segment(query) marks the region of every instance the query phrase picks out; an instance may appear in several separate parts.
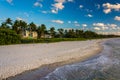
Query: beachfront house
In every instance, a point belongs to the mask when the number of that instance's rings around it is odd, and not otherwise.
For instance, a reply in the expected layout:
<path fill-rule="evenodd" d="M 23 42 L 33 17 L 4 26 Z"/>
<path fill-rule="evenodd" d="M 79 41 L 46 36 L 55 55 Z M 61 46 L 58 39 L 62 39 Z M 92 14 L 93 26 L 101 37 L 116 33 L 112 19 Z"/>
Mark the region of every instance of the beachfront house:
<path fill-rule="evenodd" d="M 32 38 L 36 39 L 38 37 L 38 33 L 36 31 L 32 31 L 26 30 L 22 32 L 22 37 L 25 38 Z M 53 37 L 49 34 L 44 34 L 46 35 L 41 35 L 41 38 L 51 38 Z"/>
<path fill-rule="evenodd" d="M 52 38 L 52 36 L 48 34 L 47 35 L 46 33 L 44 38 Z"/>
<path fill-rule="evenodd" d="M 25 38 L 37 38 L 38 35 L 36 31 L 30 31 L 26 30 L 22 32 L 22 37 Z"/>

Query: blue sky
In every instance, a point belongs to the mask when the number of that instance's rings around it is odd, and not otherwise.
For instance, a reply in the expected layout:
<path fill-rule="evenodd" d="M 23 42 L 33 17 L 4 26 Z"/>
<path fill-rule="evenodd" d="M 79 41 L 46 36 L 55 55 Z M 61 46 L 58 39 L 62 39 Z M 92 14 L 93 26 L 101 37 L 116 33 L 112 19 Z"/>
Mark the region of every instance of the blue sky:
<path fill-rule="evenodd" d="M 100 32 L 116 32 L 120 31 L 120 0 L 0 0 L 0 23 L 4 21 L 4 20 L 9 17 L 13 20 L 19 19 L 17 20 L 23 20 L 29 23 L 33 21 L 33 22 L 37 24 L 37 25 L 44 24 L 48 27 L 47 28 L 51 27 L 60 28 L 71 28 L 84 29 L 89 30 L 87 29 L 94 30 Z"/>

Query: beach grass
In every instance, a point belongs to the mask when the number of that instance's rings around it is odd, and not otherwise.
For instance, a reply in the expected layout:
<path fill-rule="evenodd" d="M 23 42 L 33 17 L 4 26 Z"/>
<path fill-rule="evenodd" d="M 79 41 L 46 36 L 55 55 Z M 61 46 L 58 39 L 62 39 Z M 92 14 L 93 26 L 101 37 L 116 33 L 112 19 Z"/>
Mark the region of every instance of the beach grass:
<path fill-rule="evenodd" d="M 23 44 L 34 43 L 50 43 L 55 42 L 68 41 L 84 41 L 89 39 L 81 38 L 47 38 L 35 39 L 31 39 L 25 38 L 27 39 L 21 39 L 21 43 Z"/>

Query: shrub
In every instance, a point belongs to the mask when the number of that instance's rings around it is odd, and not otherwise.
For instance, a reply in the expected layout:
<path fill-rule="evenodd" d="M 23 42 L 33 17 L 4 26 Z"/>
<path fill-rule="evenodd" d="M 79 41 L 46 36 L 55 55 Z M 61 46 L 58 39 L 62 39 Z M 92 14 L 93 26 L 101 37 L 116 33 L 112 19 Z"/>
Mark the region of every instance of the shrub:
<path fill-rule="evenodd" d="M 39 39 L 21 39 L 21 43 L 24 43 L 22 44 L 27 43 L 49 43 L 54 42 L 67 41 L 78 41 L 85 40 L 87 39 L 81 38 L 49 38 L 51 39 L 47 38 L 43 39 L 45 38 L 41 39 L 43 38 Z"/>
<path fill-rule="evenodd" d="M 0 45 L 11 44 L 15 44 L 20 43 L 20 36 L 16 34 L 13 30 L 7 29 L 0 29 Z"/>

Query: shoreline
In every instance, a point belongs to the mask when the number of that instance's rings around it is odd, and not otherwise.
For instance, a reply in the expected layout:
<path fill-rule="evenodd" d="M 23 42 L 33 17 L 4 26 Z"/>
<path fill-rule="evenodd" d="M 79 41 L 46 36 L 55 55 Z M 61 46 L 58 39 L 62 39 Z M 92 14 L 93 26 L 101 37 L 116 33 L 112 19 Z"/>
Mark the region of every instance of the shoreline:
<path fill-rule="evenodd" d="M 43 72 L 41 76 L 40 74 L 38 75 L 36 76 L 38 77 L 34 76 L 34 78 L 40 78 L 44 76 L 48 73 L 55 69 L 56 68 L 60 66 L 66 65 L 69 64 L 76 63 L 82 61 L 83 61 L 94 56 L 98 54 L 102 51 L 103 47 L 102 47 L 101 43 L 105 41 L 105 39 L 103 40 L 96 40 L 96 43 L 94 45 L 93 44 L 91 48 L 94 47 L 94 49 L 92 50 L 90 49 L 86 51 L 87 50 L 82 51 L 82 53 L 86 53 L 83 55 L 83 54 L 79 56 L 78 57 L 78 52 L 80 52 L 79 49 L 76 53 L 75 51 L 71 52 L 74 53 L 75 52 L 74 57 L 73 56 L 71 53 L 71 58 L 70 56 L 68 57 L 69 54 L 64 56 L 64 54 L 63 54 L 56 58 L 57 59 L 52 62 L 53 63 L 48 64 L 50 63 L 46 64 L 48 63 L 44 64 L 42 64 L 42 65 L 36 68 L 27 70 L 22 72 L 23 73 L 20 73 L 12 77 L 8 77 L 7 80 L 15 80 L 15 78 L 22 78 L 23 77 L 24 78 L 28 77 L 29 78 L 32 73 L 36 74 L 34 73 L 38 74 L 39 70 L 40 70 L 45 67 L 47 66 L 48 70 L 47 69 L 45 73 L 44 71 L 44 75 Z M 22 80 L 26 80 L 28 79 L 24 79 Z M 90 48 L 90 47 L 91 46 L 87 47 Z M 21 79 L 17 79 L 19 80 Z"/>
<path fill-rule="evenodd" d="M 39 67 L 35 69 L 29 70 L 26 71 L 21 73 L 14 76 L 9 76 L 11 77 L 6 78 L 6 80 L 22 80 L 20 79 L 25 80 L 38 80 L 44 77 L 48 74 L 53 71 L 57 68 L 65 65 L 76 64 L 74 63 L 82 62 L 93 57 L 94 57 L 102 51 L 100 51 L 99 50 L 97 54 L 93 54 L 87 57 L 84 56 L 83 58 L 79 57 L 82 59 L 73 59 L 72 57 L 73 60 L 70 59 L 65 61 L 52 63 L 50 64 L 44 64 Z M 41 70 L 45 69 L 44 70 L 46 71 L 42 72 L 41 71 Z M 38 74 L 39 71 L 41 72 L 39 73 Z M 36 76 L 37 74 L 37 78 Z"/>
<path fill-rule="evenodd" d="M 46 76 L 41 79 L 35 79 L 38 80 L 59 80 L 57 79 L 62 80 L 80 80 L 78 79 L 83 80 L 85 79 L 90 80 L 111 80 L 111 79 L 115 80 L 119 80 L 120 78 L 120 68 L 119 70 L 120 64 L 120 53 L 119 55 L 120 51 L 119 49 L 120 47 L 120 38 L 118 39 L 114 39 L 108 40 L 102 43 L 102 44 L 104 47 L 104 49 L 97 55 L 91 58 L 84 61 L 68 65 L 63 65 L 65 66 L 58 67 L 53 71 L 51 72 Z"/>
<path fill-rule="evenodd" d="M 19 79 L 17 80 L 23 79 L 24 80 L 22 77 L 27 77 L 29 78 L 25 80 L 33 80 L 32 78 L 34 78 L 34 80 L 38 80 L 39 79 L 45 76 L 54 70 L 58 67 L 71 64 L 81 62 L 88 59 L 93 57 L 100 53 L 103 49 L 102 45 L 101 44 L 102 42 L 97 43 L 99 44 L 99 50 L 96 51 L 98 52 L 91 53 L 93 54 L 88 56 L 88 54 L 86 58 L 86 56 L 83 56 L 81 59 L 81 57 L 76 59 L 74 58 L 73 60 L 73 57 L 71 61 L 71 59 L 65 61 L 52 63 L 53 64 L 45 64 L 40 67 L 39 67 L 35 69 L 29 70 L 22 73 L 14 76 L 15 77 L 12 76 L 7 78 L 7 80 L 14 80 Z M 45 70 L 45 71 L 41 73 L 40 69 L 41 70 L 45 68 L 46 69 L 48 70 Z M 31 75 L 28 74 L 32 74 L 30 73 L 34 73 L 33 76 L 35 76 L 30 78 Z M 35 75 L 39 75 L 39 77 L 37 76 L 36 78 Z M 37 72 L 40 71 L 40 73 Z"/>

